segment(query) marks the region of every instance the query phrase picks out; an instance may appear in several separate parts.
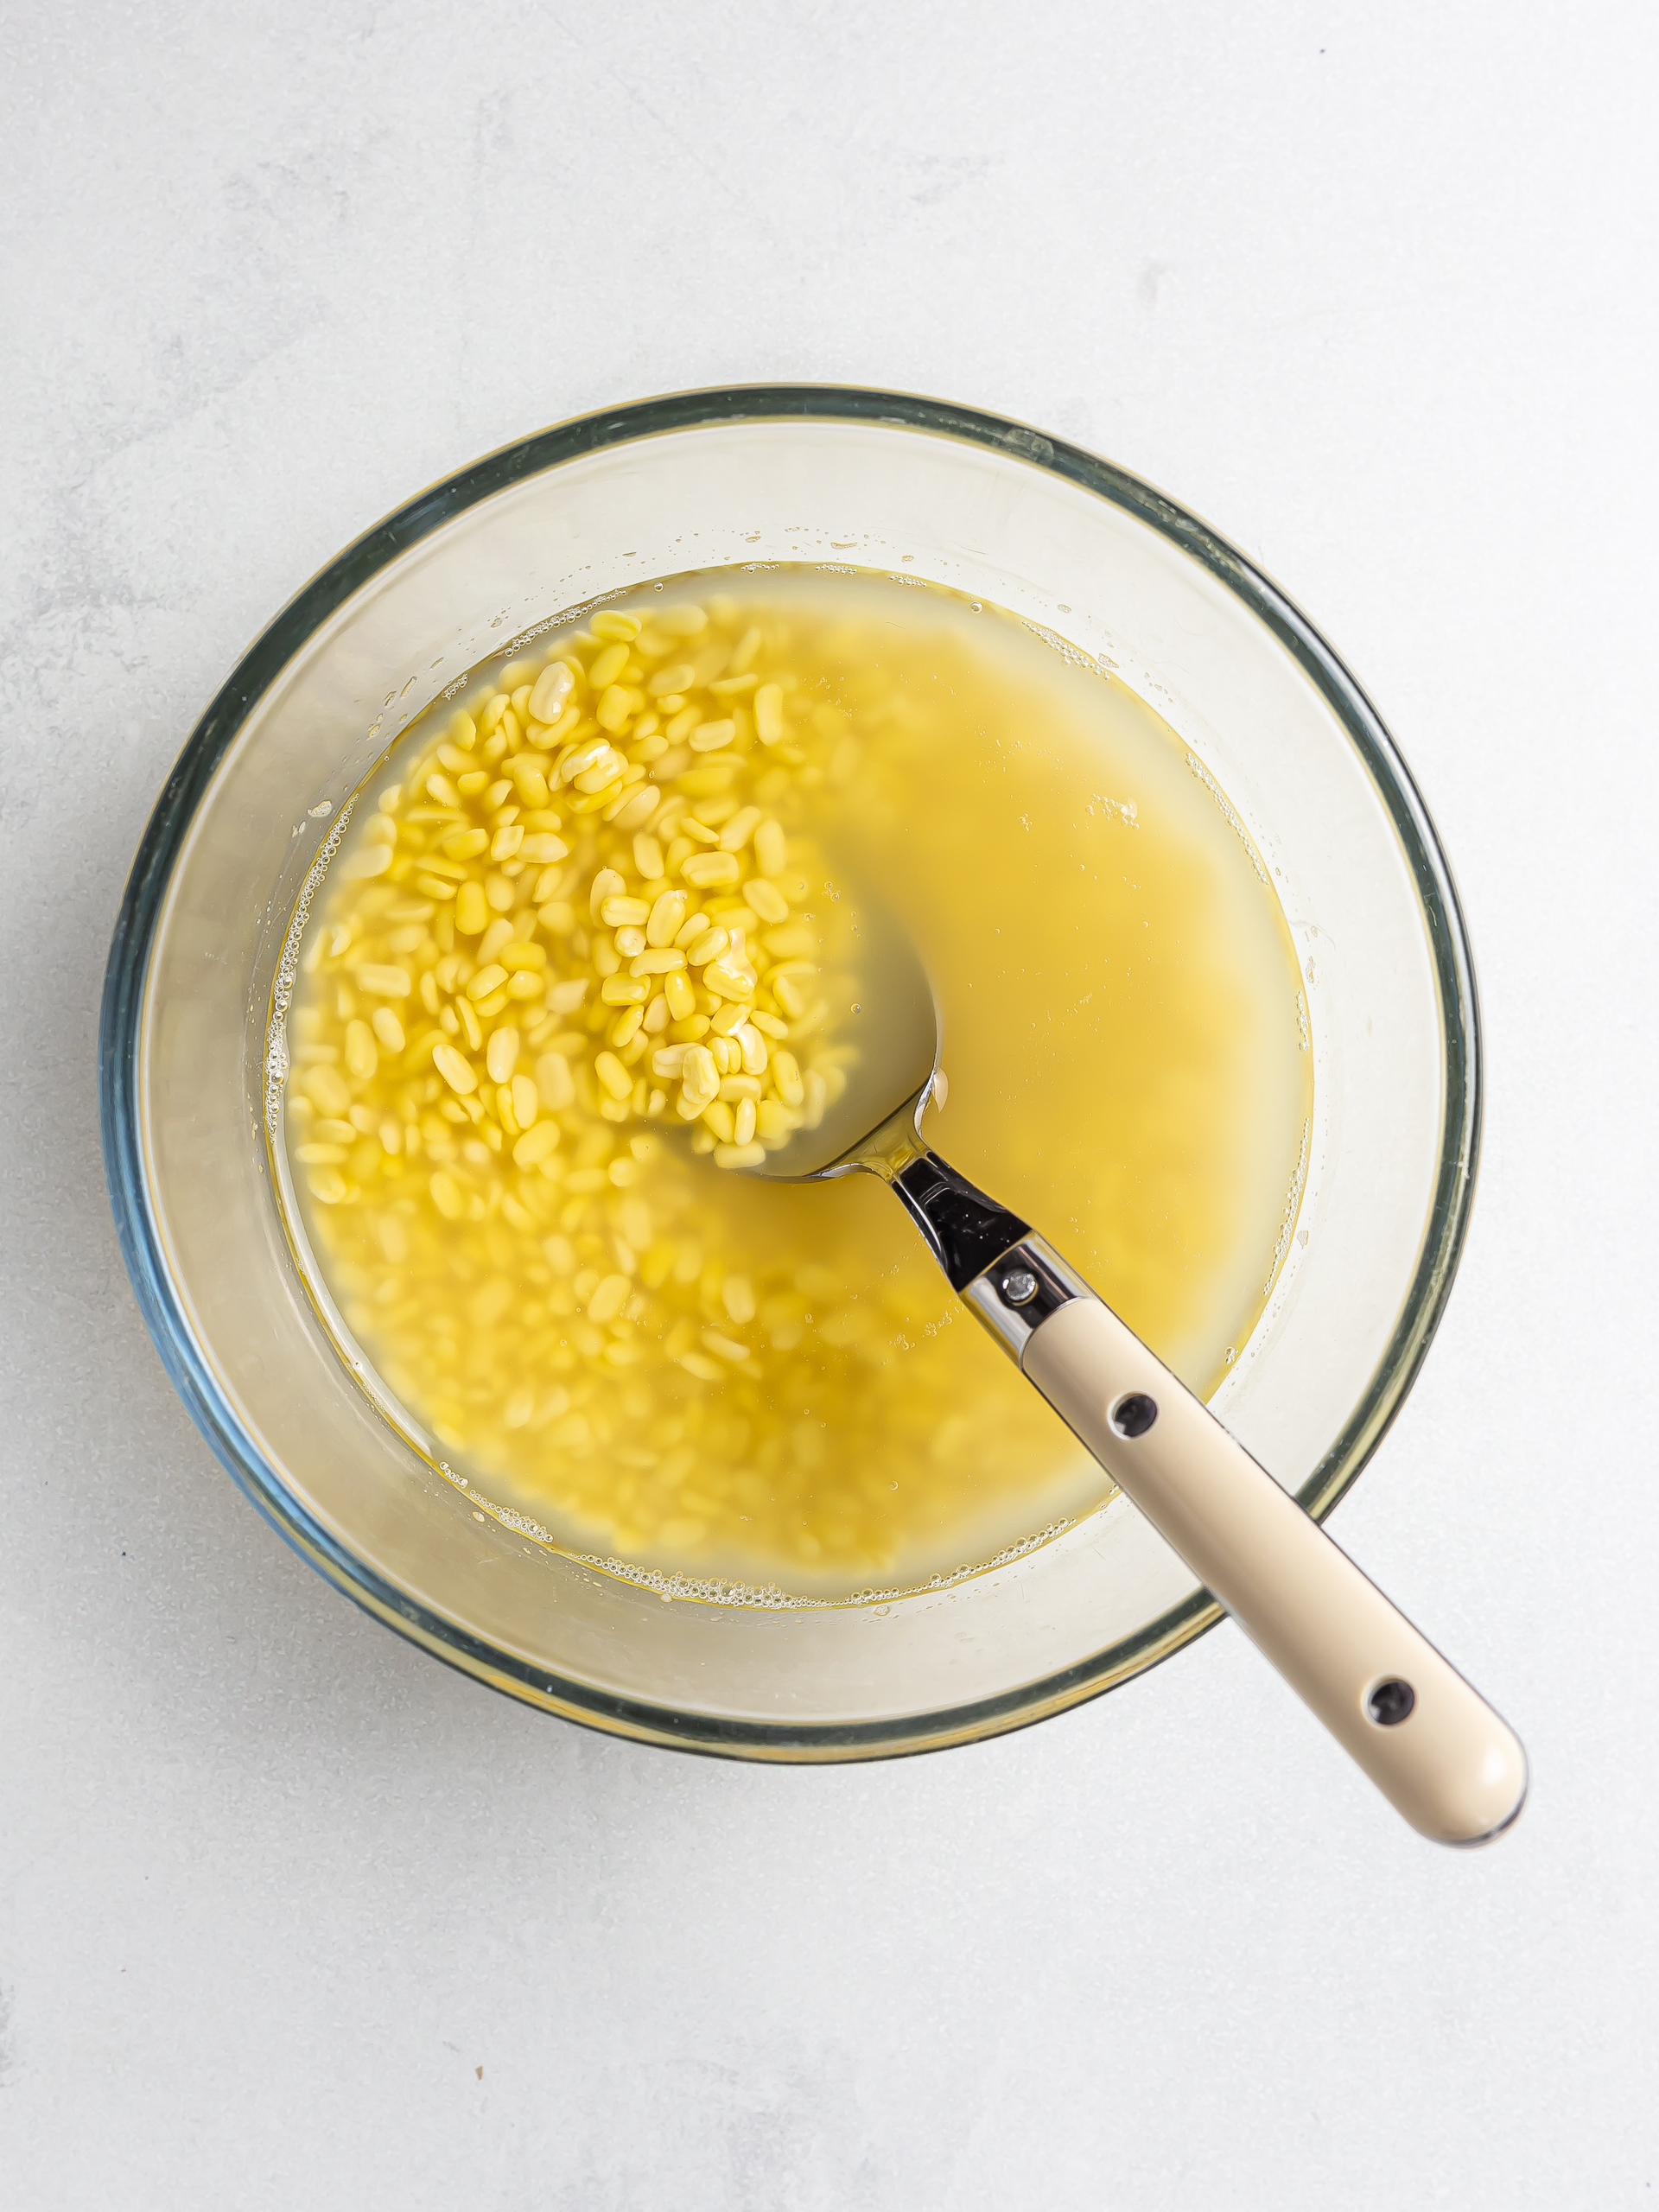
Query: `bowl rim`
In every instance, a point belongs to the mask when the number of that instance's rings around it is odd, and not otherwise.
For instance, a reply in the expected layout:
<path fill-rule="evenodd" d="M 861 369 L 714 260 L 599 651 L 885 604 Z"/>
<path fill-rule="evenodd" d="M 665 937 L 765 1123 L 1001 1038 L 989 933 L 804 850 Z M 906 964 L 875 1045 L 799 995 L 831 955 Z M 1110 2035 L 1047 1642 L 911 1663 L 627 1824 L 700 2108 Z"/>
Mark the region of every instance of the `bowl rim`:
<path fill-rule="evenodd" d="M 271 1525 L 315 1568 L 370 1613 L 447 1663 L 518 1700 L 613 1734 L 688 1751 L 776 1762 L 810 1763 L 893 1756 L 946 1747 L 1028 1725 L 1106 1691 L 1179 1650 L 1217 1623 L 1223 1610 L 1203 1589 L 1084 1662 L 987 1700 L 876 1721 L 809 1726 L 741 1721 L 630 1700 L 538 1668 L 429 1610 L 351 1552 L 294 1497 L 237 1418 L 197 1345 L 168 1270 L 143 1171 L 137 1057 L 150 953 L 172 872 L 216 768 L 260 697 L 320 626 L 367 581 L 456 515 L 524 480 L 597 450 L 676 431 L 805 418 L 928 433 L 1017 458 L 1126 510 L 1205 568 L 1268 627 L 1334 713 L 1392 819 L 1424 914 L 1440 1009 L 1444 1076 L 1440 1151 L 1429 1214 L 1413 1279 L 1388 1343 L 1357 1406 L 1297 1496 L 1315 1519 L 1324 1519 L 1357 1479 L 1401 1408 L 1439 1325 L 1461 1255 L 1475 1190 L 1482 1116 L 1480 1022 L 1471 954 L 1452 874 L 1424 803 L 1380 715 L 1348 669 L 1288 595 L 1218 531 L 1155 487 L 1091 452 L 1009 417 L 921 395 L 844 385 L 756 383 L 671 392 L 569 418 L 498 448 L 424 489 L 357 537 L 302 587 L 247 649 L 192 730 L 158 797 L 135 857 L 113 932 L 99 1018 L 99 1076 L 103 1159 L 122 1254 L 142 1314 L 168 1376 L 220 1463 Z"/>

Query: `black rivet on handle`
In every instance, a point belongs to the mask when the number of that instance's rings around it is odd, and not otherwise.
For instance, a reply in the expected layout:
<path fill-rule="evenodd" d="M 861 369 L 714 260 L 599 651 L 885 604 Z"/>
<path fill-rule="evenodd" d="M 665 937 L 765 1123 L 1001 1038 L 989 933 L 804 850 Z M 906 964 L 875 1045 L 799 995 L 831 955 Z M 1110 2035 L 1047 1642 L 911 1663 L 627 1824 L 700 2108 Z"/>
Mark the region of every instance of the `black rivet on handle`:
<path fill-rule="evenodd" d="M 1390 1678 L 1376 1685 L 1368 1696 L 1366 1708 L 1370 1718 L 1376 1725 L 1386 1727 L 1395 1726 L 1405 1720 L 1415 1707 L 1415 1694 L 1410 1683 L 1398 1678 Z"/>
<path fill-rule="evenodd" d="M 1145 1393 L 1131 1393 L 1118 1400 L 1109 1411 L 1109 1419 L 1111 1427 L 1117 1434 L 1130 1440 L 1138 1438 L 1151 1429 L 1158 1416 L 1158 1408 L 1155 1401 Z"/>

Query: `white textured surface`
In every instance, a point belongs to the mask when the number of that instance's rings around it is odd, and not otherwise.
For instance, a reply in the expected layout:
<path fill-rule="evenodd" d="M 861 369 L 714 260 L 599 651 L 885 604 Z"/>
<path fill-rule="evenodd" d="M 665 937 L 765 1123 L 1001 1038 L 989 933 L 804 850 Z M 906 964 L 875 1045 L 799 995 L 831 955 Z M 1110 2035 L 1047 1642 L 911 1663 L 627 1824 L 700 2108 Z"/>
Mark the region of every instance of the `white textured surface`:
<path fill-rule="evenodd" d="M 1654 801 L 1652 10 L 1638 6 L 1103 4 L 473 6 L 22 4 L 5 30 L 3 716 L 4 1499 L 0 1553 L 0 2196 L 20 2209 L 459 2206 L 478 2212 L 913 2212 L 913 2208 L 1614 2208 L 1659 2195 L 1655 2055 Z M 775 375 L 880 382 L 974 400 L 1091 442 L 1210 515 L 1301 599 L 1374 692 L 1426 790 L 1459 871 L 1480 958 L 1491 1060 L 1484 1183 L 1461 1283 L 1421 1383 L 1338 1531 L 1522 1726 L 1537 1777 L 1522 1825 L 1489 1854 L 1443 1854 L 1402 1830 L 1230 1629 L 1126 1691 L 1016 1738 L 891 1768 L 778 1773 L 648 1754 L 517 1710 L 415 1655 L 315 1581 L 236 1496 L 172 1397 L 126 1292 L 98 1164 L 92 1032 L 108 929 L 142 821 L 196 713 L 270 612 L 348 537 L 427 479 L 547 419 L 664 387 Z"/>

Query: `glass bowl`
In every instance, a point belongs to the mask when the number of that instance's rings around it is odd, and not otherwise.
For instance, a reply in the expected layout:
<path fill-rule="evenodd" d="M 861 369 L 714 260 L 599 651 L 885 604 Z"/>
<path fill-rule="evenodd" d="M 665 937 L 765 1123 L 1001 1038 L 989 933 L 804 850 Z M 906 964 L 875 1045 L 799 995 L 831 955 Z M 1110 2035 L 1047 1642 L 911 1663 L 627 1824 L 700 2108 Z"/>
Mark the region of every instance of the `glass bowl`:
<path fill-rule="evenodd" d="M 388 1625 L 486 1683 L 565 1717 L 654 1743 L 771 1760 L 821 1761 L 937 1748 L 1027 1723 L 1107 1689 L 1187 1643 L 1218 1618 L 1211 1597 L 1122 1498 L 1002 1563 L 882 1604 L 771 1609 L 674 1597 L 550 1548 L 481 1510 L 378 1414 L 317 1319 L 276 1205 L 264 1134 L 264 1047 L 274 969 L 294 905 L 338 807 L 415 715 L 474 665 L 569 607 L 656 576 L 727 563 L 824 562 L 926 578 L 1000 604 L 1112 669 L 1158 709 L 1236 811 L 1274 875 L 1304 967 L 1316 1072 L 1306 1185 L 1273 1298 L 1213 1403 L 1232 1429 L 1317 1516 L 1330 1510 L 1375 1449 L 1415 1375 L 1448 1293 L 1469 1211 L 1478 1132 L 1478 1032 L 1472 971 L 1452 884 L 1426 812 L 1378 716 L 1334 654 L 1284 594 L 1201 521 L 1109 462 L 1011 421 L 925 398 L 836 386 L 760 386 L 663 397 L 554 427 L 467 467 L 376 525 L 307 586 L 248 652 L 187 742 L 145 831 L 115 931 L 101 1020 L 100 1078 L 105 1163 L 125 1259 L 145 1319 L 173 1381 L 224 1465 L 272 1523 L 321 1572 Z"/>

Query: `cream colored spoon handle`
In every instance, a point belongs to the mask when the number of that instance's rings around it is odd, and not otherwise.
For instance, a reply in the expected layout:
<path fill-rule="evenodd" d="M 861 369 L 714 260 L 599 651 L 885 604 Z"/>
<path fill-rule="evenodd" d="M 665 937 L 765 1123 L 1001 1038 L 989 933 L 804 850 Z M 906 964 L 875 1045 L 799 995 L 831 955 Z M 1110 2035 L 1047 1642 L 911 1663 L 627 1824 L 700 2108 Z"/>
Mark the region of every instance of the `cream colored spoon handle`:
<path fill-rule="evenodd" d="M 1023 1372 L 1408 1822 L 1426 1836 L 1450 1844 L 1473 1845 L 1496 1835 L 1519 1814 L 1529 1780 L 1525 1754 L 1515 1733 L 1281 1486 L 1105 1305 L 1090 1294 L 1058 1306 L 1027 1338 L 1020 1360 Z"/>

